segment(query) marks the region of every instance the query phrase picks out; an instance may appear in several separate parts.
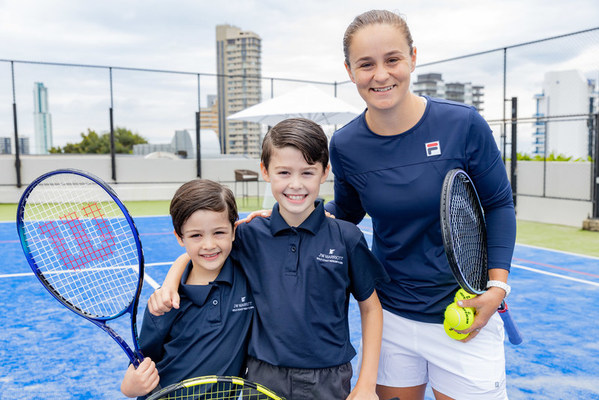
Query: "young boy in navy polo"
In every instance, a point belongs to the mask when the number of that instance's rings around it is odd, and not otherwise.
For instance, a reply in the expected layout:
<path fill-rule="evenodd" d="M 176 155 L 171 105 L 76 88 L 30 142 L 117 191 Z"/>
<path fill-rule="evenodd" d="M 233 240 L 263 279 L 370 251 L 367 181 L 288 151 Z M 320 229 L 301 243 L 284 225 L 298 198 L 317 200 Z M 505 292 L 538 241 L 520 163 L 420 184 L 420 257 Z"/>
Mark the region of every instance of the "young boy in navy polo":
<path fill-rule="evenodd" d="M 290 119 L 281 122 L 270 130 L 263 141 L 261 171 L 265 181 L 270 182 L 273 195 L 277 201 L 269 218 L 256 218 L 246 224 L 238 224 L 233 257 L 241 262 L 251 287 L 256 304 L 248 352 L 249 356 L 246 378 L 262 384 L 290 400 L 339 399 L 376 399 L 375 389 L 382 328 L 382 310 L 375 289 L 376 281 L 389 279 L 382 266 L 369 250 L 361 231 L 354 224 L 326 217 L 322 201 L 318 199 L 320 185 L 325 182 L 329 171 L 327 138 L 320 126 L 306 119 Z M 350 342 L 348 322 L 349 293 L 358 300 L 362 321 L 362 357 L 361 368 L 356 385 L 350 395 L 351 359 L 357 354 Z M 152 295 L 155 305 L 150 311 L 159 313 L 177 304 L 173 283 L 186 259 L 183 255 L 175 262 L 161 290 Z"/>
<path fill-rule="evenodd" d="M 180 307 L 160 316 L 154 316 L 146 309 L 140 334 L 139 343 L 145 358 L 136 370 L 131 364 L 123 379 L 121 390 L 127 397 L 144 396 L 159 387 L 158 382 L 163 387 L 193 377 L 207 375 L 239 376 L 244 365 L 247 347 L 247 337 L 253 313 L 254 305 L 246 278 L 242 271 L 229 257 L 235 237 L 235 222 L 238 217 L 235 199 L 230 189 L 209 180 L 196 179 L 181 186 L 172 199 L 170 209 L 175 235 L 191 260 L 186 265 L 179 287 Z"/>

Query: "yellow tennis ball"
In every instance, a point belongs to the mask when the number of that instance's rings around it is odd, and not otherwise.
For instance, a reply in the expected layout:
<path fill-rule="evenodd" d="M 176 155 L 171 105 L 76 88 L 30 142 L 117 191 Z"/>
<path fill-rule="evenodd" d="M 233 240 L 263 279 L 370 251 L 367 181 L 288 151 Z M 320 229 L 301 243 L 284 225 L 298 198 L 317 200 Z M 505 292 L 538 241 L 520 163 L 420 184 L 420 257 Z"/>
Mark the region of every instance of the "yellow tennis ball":
<path fill-rule="evenodd" d="M 456 302 L 460 300 L 466 300 L 471 299 L 477 296 L 478 295 L 468 293 L 467 291 L 463 289 L 459 289 L 456 293 L 454 299 L 455 303 Z"/>
<path fill-rule="evenodd" d="M 452 303 L 445 309 L 445 321 L 447 321 L 449 327 L 455 330 L 464 330 L 469 328 L 472 324 L 474 320 L 474 315 L 475 311 L 473 307 L 459 307 L 456 303 Z"/>
<path fill-rule="evenodd" d="M 443 324 L 446 334 L 451 338 L 456 340 L 460 340 L 465 338 L 469 336 L 469 334 L 462 334 L 455 331 L 451 328 L 449 326 L 447 321 L 445 320 Z"/>

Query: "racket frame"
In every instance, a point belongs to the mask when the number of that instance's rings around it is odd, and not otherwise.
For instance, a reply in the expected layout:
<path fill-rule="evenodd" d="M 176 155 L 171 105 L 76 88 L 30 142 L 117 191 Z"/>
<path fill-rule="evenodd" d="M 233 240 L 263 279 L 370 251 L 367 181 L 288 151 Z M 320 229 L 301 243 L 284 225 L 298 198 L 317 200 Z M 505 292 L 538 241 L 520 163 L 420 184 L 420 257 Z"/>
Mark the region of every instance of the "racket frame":
<path fill-rule="evenodd" d="M 87 172 L 74 169 L 58 169 L 41 175 L 29 184 L 23 193 L 18 204 L 16 222 L 20 241 L 26 258 L 35 276 L 49 293 L 59 302 L 68 309 L 91 322 L 109 334 L 119 345 L 127 355 L 136 368 L 144 358 L 139 348 L 137 330 L 137 311 L 139 299 L 143 284 L 144 268 L 144 260 L 143 251 L 137 228 L 131 216 L 112 188 L 99 178 Z M 102 188 L 112 199 L 122 212 L 133 234 L 139 262 L 137 287 L 129 305 L 116 314 L 109 316 L 93 316 L 73 304 L 63 297 L 47 280 L 32 256 L 25 234 L 24 219 L 23 219 L 28 197 L 37 186 L 48 178 L 60 174 L 74 174 L 90 180 Z M 115 319 L 126 313 L 131 313 L 131 333 L 133 341 L 134 351 L 114 329 L 107 325 L 107 321 Z"/>
<path fill-rule="evenodd" d="M 486 291 L 486 287 L 474 287 L 464 275 L 460 267 L 453 245 L 455 241 L 452 236 L 451 224 L 449 218 L 453 183 L 459 176 L 463 176 L 472 190 L 477 206 L 474 207 L 474 211 L 485 229 L 481 229 L 482 239 L 482 245 L 484 246 L 483 257 L 483 267 L 478 278 L 482 278 L 487 282 L 488 277 L 486 223 L 481 203 L 476 190 L 470 178 L 466 172 L 460 169 L 453 169 L 447 173 L 442 186 L 441 205 L 441 229 L 444 247 L 448 262 L 455 279 L 462 288 L 471 294 L 480 295 Z"/>
<path fill-rule="evenodd" d="M 210 385 L 221 383 L 228 383 L 239 390 L 246 389 L 254 390 L 266 396 L 264 399 L 279 400 L 285 400 L 285 398 L 279 396 L 269 389 L 259 384 L 238 377 L 228 376 L 203 376 L 185 380 L 170 385 L 147 397 L 147 400 L 173 399 L 181 399 L 184 397 L 169 397 L 168 395 L 176 392 L 180 390 L 197 386 Z M 203 395 L 211 395 L 210 390 Z M 250 399 L 258 399 L 255 394 Z M 195 396 L 199 396 L 201 394 L 194 394 Z M 241 397 L 242 399 L 246 397 Z"/>
<path fill-rule="evenodd" d="M 486 226 L 483 208 L 477 191 L 472 180 L 466 172 L 458 167 L 449 171 L 445 176 L 442 188 L 441 201 L 441 229 L 444 247 L 448 262 L 455 279 L 462 288 L 471 294 L 479 295 L 486 292 L 486 287 L 482 288 L 475 288 L 464 275 L 459 265 L 453 246 L 453 241 L 449 219 L 449 211 L 451 194 L 451 188 L 455 179 L 460 175 L 464 177 L 466 181 L 466 185 L 470 186 L 476 200 L 474 206 L 474 212 L 479 216 L 484 228 L 481 231 L 484 248 L 484 273 L 488 281 L 487 245 Z M 510 313 L 506 301 L 502 300 L 501 304 L 497 310 L 504 323 L 508 338 L 512 344 L 517 345 L 522 342 L 522 337 Z"/>

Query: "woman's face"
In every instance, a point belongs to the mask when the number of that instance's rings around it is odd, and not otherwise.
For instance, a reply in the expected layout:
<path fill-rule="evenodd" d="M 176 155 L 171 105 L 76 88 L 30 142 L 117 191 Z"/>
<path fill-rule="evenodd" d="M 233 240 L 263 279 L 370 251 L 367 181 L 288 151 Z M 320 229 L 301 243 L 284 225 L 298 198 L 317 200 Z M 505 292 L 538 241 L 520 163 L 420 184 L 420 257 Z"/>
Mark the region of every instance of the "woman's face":
<path fill-rule="evenodd" d="M 410 55 L 410 49 L 401 29 L 388 24 L 372 24 L 359 29 L 353 36 L 349 49 L 349 63 L 346 67 L 350 78 L 356 85 L 360 95 L 366 102 L 369 110 L 393 110 L 400 106 L 409 93 L 410 75 L 415 66 L 416 56 L 416 48 Z"/>

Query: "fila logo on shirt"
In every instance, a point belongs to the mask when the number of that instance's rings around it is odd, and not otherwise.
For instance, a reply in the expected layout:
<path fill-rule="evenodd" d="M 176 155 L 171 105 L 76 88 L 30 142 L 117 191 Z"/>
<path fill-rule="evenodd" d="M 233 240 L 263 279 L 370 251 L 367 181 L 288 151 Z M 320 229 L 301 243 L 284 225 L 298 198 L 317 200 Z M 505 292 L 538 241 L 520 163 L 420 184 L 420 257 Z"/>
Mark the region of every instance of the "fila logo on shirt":
<path fill-rule="evenodd" d="M 435 142 L 431 142 L 425 143 L 425 145 L 426 153 L 428 157 L 437 155 L 441 155 L 440 141 L 433 141 Z"/>

